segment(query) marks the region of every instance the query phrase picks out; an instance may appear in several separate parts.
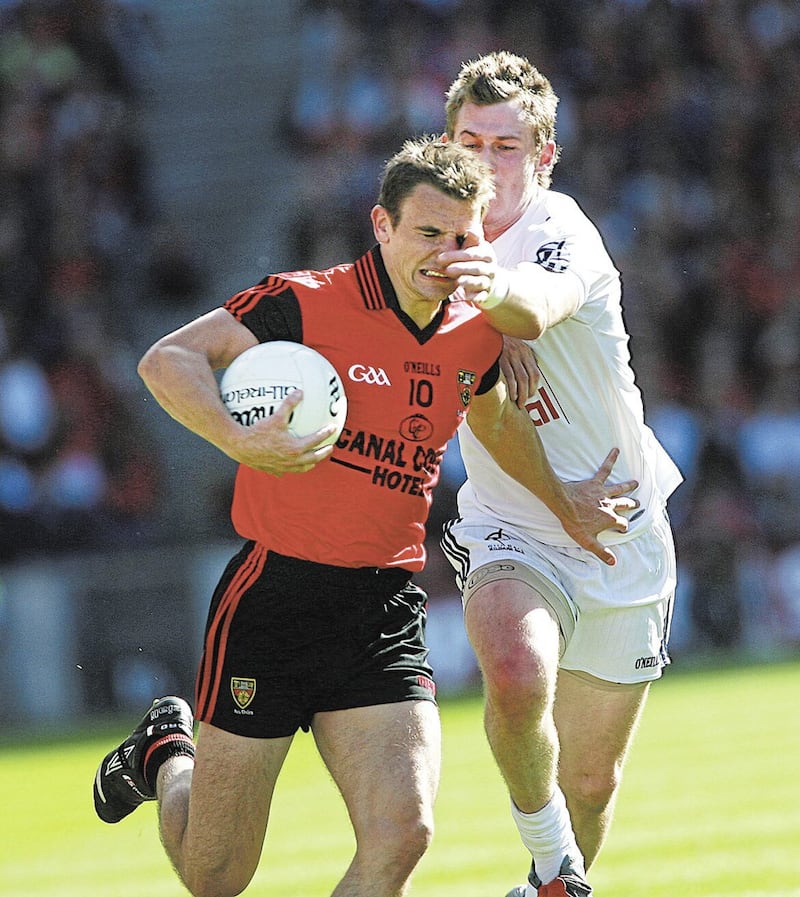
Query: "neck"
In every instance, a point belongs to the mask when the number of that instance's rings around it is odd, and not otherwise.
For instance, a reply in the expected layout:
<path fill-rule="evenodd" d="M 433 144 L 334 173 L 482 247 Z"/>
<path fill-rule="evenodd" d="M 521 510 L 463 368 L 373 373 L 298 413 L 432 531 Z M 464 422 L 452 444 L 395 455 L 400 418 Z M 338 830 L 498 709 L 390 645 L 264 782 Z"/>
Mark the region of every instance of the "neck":
<path fill-rule="evenodd" d="M 401 309 L 414 323 L 421 330 L 425 329 L 433 320 L 440 311 L 442 304 L 441 302 L 435 303 L 428 302 L 408 303 L 401 301 L 399 303 Z"/>
<path fill-rule="evenodd" d="M 509 222 L 492 226 L 484 223 L 484 232 L 485 238 L 489 243 L 493 242 L 498 238 L 517 222 L 521 216 L 521 214 Z"/>
<path fill-rule="evenodd" d="M 484 220 L 484 234 L 487 241 L 492 242 L 517 223 L 531 205 L 536 202 L 539 196 L 540 187 L 534 183 L 521 199 L 518 205 L 504 219 L 492 220 L 490 216 Z"/>
<path fill-rule="evenodd" d="M 484 220 L 484 234 L 487 241 L 492 242 L 504 233 L 520 220 L 530 203 L 526 201 L 505 218 L 497 220 Z"/>

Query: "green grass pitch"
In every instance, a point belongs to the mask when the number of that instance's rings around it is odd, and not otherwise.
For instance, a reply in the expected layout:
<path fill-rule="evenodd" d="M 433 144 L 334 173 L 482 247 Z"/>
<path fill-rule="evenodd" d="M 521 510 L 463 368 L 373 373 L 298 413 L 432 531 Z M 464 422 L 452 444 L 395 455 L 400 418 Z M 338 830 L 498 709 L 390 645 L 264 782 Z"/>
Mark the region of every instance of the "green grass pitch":
<path fill-rule="evenodd" d="M 597 897 L 800 897 L 800 662 L 716 670 L 672 671 L 654 688 L 627 766 L 611 836 L 591 874 Z M 0 747 L 0 897 L 180 897 L 184 894 L 160 848 L 152 803 L 114 827 L 97 821 L 91 803 L 91 781 L 98 759 L 123 735 L 130 720 L 112 729 L 68 739 L 5 741 Z M 528 863 L 509 818 L 506 797 L 483 737 L 479 698 L 446 699 L 442 700 L 445 757 L 435 842 L 414 876 L 410 897 L 501 897 L 524 876 Z M 353 849 L 349 828 L 337 794 L 315 754 L 310 736 L 299 736 L 296 740 L 279 785 L 262 862 L 247 897 L 326 897 L 342 873 Z"/>

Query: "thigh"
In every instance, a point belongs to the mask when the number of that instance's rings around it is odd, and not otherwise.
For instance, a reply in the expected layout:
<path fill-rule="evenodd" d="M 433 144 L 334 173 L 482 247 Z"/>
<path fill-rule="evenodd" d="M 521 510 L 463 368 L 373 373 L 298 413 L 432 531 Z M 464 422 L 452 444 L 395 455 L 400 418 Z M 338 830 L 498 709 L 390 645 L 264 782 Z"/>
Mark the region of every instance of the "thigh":
<path fill-rule="evenodd" d="M 558 624 L 560 649 L 562 653 L 574 630 L 577 612 L 572 600 L 560 581 L 557 567 L 562 549 L 546 546 L 510 526 L 500 526 L 490 518 L 477 521 L 457 519 L 446 525 L 441 545 L 445 555 L 456 570 L 456 582 L 461 592 L 463 605 L 467 611 L 478 593 L 484 601 L 488 593 L 500 598 L 519 591 L 523 594 L 536 594 L 536 603 L 547 607 Z"/>
<path fill-rule="evenodd" d="M 188 823 L 184 838 L 184 864 L 197 868 L 216 870 L 231 868 L 239 869 L 243 882 L 249 882 L 257 867 L 265 835 L 274 786 L 292 741 L 292 737 L 260 739 L 239 736 L 201 722 L 198 733 L 195 765 L 191 786 Z"/>
<path fill-rule="evenodd" d="M 422 700 L 391 703 L 315 714 L 312 729 L 320 753 L 344 799 L 357 836 L 362 838 L 382 829 L 390 833 L 395 823 L 419 817 L 432 826 L 432 809 L 438 787 L 441 761 L 441 736 L 438 709 L 434 702 Z"/>
<path fill-rule="evenodd" d="M 495 680 L 521 683 L 529 679 L 532 687 L 538 688 L 538 680 L 545 672 L 551 691 L 554 687 L 560 647 L 560 631 L 558 622 L 550 604 L 531 584 L 521 579 L 506 579 L 482 583 L 474 593 L 465 610 L 465 627 L 488 686 Z"/>
<path fill-rule="evenodd" d="M 649 683 L 617 685 L 562 669 L 558 677 L 554 714 L 561 746 L 559 767 L 562 781 L 576 783 L 597 778 L 605 782 L 616 783 L 647 697 Z"/>

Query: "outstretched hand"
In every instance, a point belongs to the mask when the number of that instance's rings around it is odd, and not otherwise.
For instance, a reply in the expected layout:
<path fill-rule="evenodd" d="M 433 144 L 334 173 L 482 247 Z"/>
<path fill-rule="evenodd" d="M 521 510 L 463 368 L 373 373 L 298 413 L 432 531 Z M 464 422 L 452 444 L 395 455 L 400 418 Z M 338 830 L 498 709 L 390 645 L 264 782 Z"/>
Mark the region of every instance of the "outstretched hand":
<path fill-rule="evenodd" d="M 607 480 L 619 455 L 619 449 L 613 448 L 591 479 L 563 485 L 572 503 L 572 516 L 567 520 L 562 520 L 565 531 L 577 544 L 591 552 L 608 565 L 616 565 L 616 558 L 612 551 L 598 540 L 597 535 L 603 531 L 627 532 L 629 522 L 620 512 L 633 510 L 639 507 L 639 502 L 628 494 L 638 488 L 638 482 L 633 480 L 607 485 Z"/>
<path fill-rule="evenodd" d="M 289 473 L 299 473 L 309 471 L 333 452 L 334 445 L 319 445 L 335 432 L 335 426 L 331 424 L 305 437 L 294 436 L 289 429 L 292 412 L 302 399 L 302 390 L 298 389 L 290 393 L 273 414 L 247 427 L 242 427 L 235 446 L 229 447 L 228 454 L 235 460 L 252 468 L 277 476 Z"/>

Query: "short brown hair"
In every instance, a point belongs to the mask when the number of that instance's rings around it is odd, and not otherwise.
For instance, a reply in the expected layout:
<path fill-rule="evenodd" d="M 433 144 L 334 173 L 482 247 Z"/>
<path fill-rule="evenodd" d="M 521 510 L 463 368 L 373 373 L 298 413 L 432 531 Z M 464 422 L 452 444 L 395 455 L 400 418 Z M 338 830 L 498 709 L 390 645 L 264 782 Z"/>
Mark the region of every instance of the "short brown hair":
<path fill-rule="evenodd" d="M 385 208 L 394 226 L 399 220 L 402 203 L 419 184 L 429 184 L 451 198 L 474 201 L 484 214 L 494 194 L 494 185 L 491 171 L 477 156 L 456 143 L 448 142 L 430 136 L 407 140 L 401 149 L 385 165 L 377 203 Z"/>
<path fill-rule="evenodd" d="M 525 120 L 531 127 L 537 152 L 541 150 L 547 142 L 556 139 L 556 112 L 559 99 L 548 80 L 527 58 L 504 51 L 496 51 L 469 62 L 464 63 L 458 76 L 447 91 L 445 108 L 446 116 L 446 130 L 449 138 L 453 141 L 456 118 L 460 109 L 468 102 L 478 105 L 490 105 L 514 100 L 518 102 Z M 550 171 L 539 172 L 540 183 L 544 186 L 550 185 Z M 559 150 L 557 146 L 553 164 L 557 161 Z"/>

